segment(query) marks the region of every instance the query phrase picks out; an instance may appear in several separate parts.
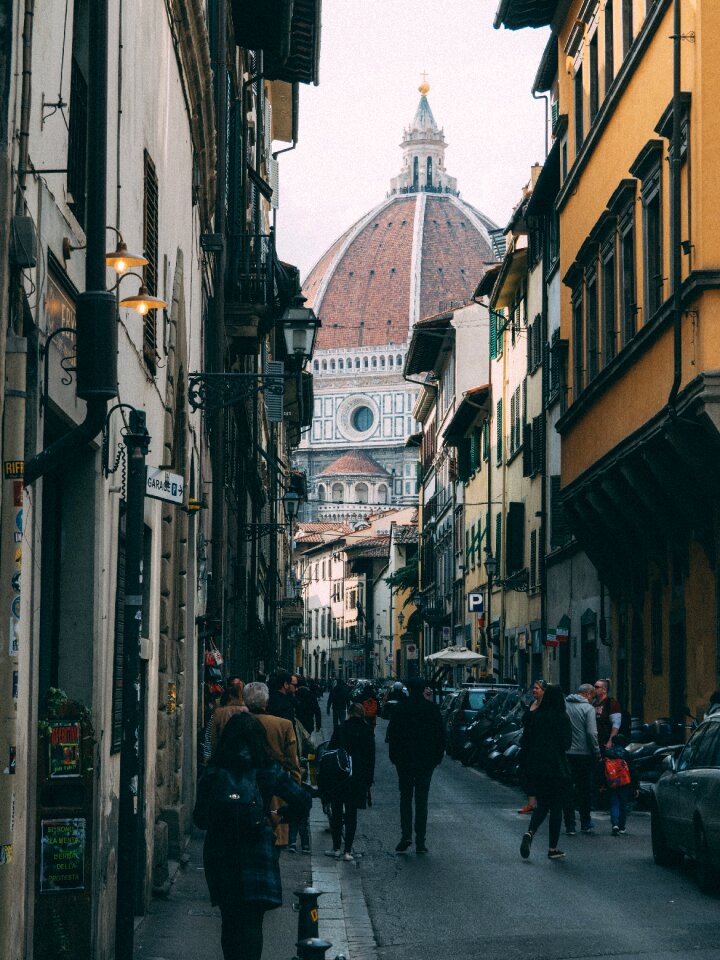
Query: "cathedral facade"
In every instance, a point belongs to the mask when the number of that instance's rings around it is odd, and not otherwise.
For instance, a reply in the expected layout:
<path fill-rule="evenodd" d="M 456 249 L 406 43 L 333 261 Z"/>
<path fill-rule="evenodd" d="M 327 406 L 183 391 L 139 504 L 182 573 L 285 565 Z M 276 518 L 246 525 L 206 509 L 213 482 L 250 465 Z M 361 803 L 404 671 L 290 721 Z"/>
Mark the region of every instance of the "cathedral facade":
<path fill-rule="evenodd" d="M 489 264 L 496 262 L 501 232 L 491 220 L 460 198 L 456 180 L 445 172 L 445 133 L 436 124 L 427 98 L 428 84 L 419 87 L 421 97 L 414 119 L 402 136 L 402 167 L 384 200 L 344 232 L 312 268 L 302 290 L 321 321 L 313 362 L 315 398 L 312 425 L 296 452 L 296 467 L 307 474 L 309 503 L 303 507 L 306 520 L 345 520 L 352 523 L 385 506 L 404 506 L 417 502 L 417 452 L 410 439 L 419 428 L 412 415 L 418 389 L 402 375 L 411 331 L 416 322 L 468 302 Z"/>

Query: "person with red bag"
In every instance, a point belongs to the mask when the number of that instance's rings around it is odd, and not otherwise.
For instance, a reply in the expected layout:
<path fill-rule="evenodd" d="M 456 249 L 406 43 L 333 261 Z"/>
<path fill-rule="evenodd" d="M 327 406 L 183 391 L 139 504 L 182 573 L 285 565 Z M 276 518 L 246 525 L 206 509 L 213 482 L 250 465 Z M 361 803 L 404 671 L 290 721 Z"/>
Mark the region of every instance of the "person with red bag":
<path fill-rule="evenodd" d="M 611 832 L 614 837 L 626 835 L 626 822 L 636 790 L 627 761 L 628 753 L 625 748 L 627 741 L 623 736 L 617 734 L 611 747 L 605 751 L 604 767 L 605 781 L 608 794 L 611 820 Z"/>

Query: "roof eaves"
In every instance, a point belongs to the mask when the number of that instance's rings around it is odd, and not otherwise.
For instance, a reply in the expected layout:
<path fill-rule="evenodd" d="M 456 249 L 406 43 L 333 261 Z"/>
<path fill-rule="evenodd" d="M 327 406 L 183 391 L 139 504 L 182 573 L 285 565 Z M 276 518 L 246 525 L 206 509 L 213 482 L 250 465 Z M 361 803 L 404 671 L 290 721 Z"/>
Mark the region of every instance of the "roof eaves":
<path fill-rule="evenodd" d="M 472 389 L 466 392 L 454 415 L 444 432 L 444 445 L 455 446 L 460 439 L 462 439 L 481 413 L 488 415 L 487 401 L 490 395 L 490 385 L 486 384 Z"/>

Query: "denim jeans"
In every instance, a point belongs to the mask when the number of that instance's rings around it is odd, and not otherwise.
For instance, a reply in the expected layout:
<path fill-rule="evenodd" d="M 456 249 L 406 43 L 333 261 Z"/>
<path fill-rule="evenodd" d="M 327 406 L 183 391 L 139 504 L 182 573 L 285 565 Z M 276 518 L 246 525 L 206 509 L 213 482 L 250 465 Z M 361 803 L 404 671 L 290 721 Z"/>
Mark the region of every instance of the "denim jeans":
<path fill-rule="evenodd" d="M 611 822 L 612 826 L 617 826 L 621 830 L 625 828 L 627 816 L 629 812 L 632 798 L 632 791 L 630 785 L 626 785 L 613 789 L 608 789 Z"/>

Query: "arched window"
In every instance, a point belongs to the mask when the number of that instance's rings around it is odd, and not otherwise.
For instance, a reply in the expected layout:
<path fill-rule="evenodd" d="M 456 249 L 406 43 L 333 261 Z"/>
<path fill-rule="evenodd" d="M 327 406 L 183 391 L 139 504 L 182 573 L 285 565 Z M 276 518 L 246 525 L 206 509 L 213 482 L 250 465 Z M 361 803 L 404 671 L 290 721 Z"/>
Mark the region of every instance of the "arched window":
<path fill-rule="evenodd" d="M 383 369 L 385 368 L 385 358 L 386 357 L 382 356 L 380 358 L 380 368 Z"/>
<path fill-rule="evenodd" d="M 400 366 L 402 365 L 402 357 L 401 355 L 397 355 L 396 360 L 397 365 Z"/>
<path fill-rule="evenodd" d="M 346 360 L 346 369 L 348 370 L 352 370 L 353 364 L 352 358 L 348 357 Z"/>
<path fill-rule="evenodd" d="M 364 359 L 364 368 L 367 369 L 368 369 L 369 363 L 368 359 L 366 356 Z"/>
<path fill-rule="evenodd" d="M 355 369 L 357 369 L 359 370 L 361 366 L 361 362 L 359 357 L 357 358 L 355 358 Z"/>
<path fill-rule="evenodd" d="M 430 187 L 432 186 L 432 157 L 428 156 L 427 161 L 427 186 Z"/>
<path fill-rule="evenodd" d="M 386 485 L 382 484 L 378 488 L 378 502 L 381 504 L 388 504 L 388 489 Z"/>
<path fill-rule="evenodd" d="M 324 485 L 320 484 L 317 489 L 318 499 L 323 503 L 326 499 L 326 490 Z"/>
<path fill-rule="evenodd" d="M 368 504 L 368 488 L 367 484 L 363 483 L 358 483 L 355 488 L 355 498 L 357 503 L 364 504 Z"/>
<path fill-rule="evenodd" d="M 335 371 L 336 367 L 336 363 L 334 359 L 333 358 L 330 362 L 330 367 L 331 371 Z"/>
<path fill-rule="evenodd" d="M 324 360 L 322 362 L 322 370 L 325 371 L 327 370 L 327 362 L 328 361 Z"/>
<path fill-rule="evenodd" d="M 377 369 L 377 357 L 373 356 L 371 359 L 371 365 L 373 369 Z"/>
<path fill-rule="evenodd" d="M 343 370 L 344 368 L 344 361 L 341 357 L 338 361 L 338 368 L 339 370 Z"/>
<path fill-rule="evenodd" d="M 392 368 L 394 365 L 394 357 L 392 356 L 391 355 L 388 359 L 388 364 L 389 368 Z"/>
<path fill-rule="evenodd" d="M 340 482 L 332 485 L 332 501 L 335 503 L 341 503 L 343 500 L 343 486 Z"/>
<path fill-rule="evenodd" d="M 417 155 L 413 159 L 413 188 L 417 189 L 418 185 L 419 167 L 419 161 Z"/>
<path fill-rule="evenodd" d="M 314 363 L 314 369 L 316 372 L 319 371 L 320 367 L 320 365 L 319 361 L 315 360 Z"/>

